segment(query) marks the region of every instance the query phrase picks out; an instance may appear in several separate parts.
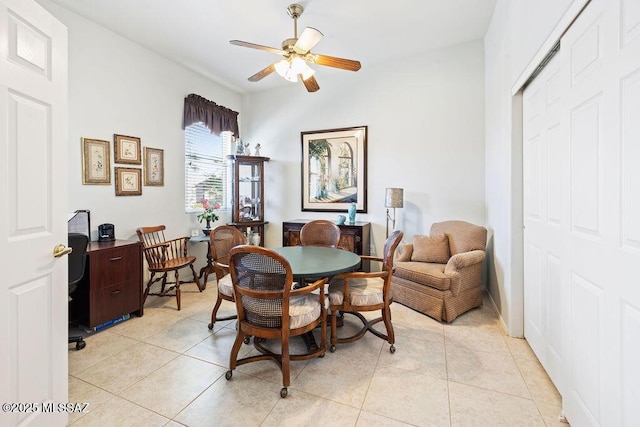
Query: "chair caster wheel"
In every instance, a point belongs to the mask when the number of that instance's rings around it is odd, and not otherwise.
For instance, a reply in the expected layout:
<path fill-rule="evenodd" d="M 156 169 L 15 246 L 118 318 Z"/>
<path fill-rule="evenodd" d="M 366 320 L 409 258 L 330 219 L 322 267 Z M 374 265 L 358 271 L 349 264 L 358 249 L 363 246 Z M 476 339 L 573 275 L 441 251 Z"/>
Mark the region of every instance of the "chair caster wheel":
<path fill-rule="evenodd" d="M 226 380 L 230 380 L 232 378 L 232 374 L 233 375 L 231 370 L 228 370 L 225 374 L 225 378 Z"/>
<path fill-rule="evenodd" d="M 86 344 L 86 342 L 82 341 L 80 341 L 76 343 L 76 349 L 77 351 L 82 349 L 85 348 Z"/>
<path fill-rule="evenodd" d="M 213 323 L 209 323 L 208 325 L 208 329 L 211 330 L 212 330 L 214 325 Z"/>
<path fill-rule="evenodd" d="M 390 349 L 390 353 L 394 354 L 396 351 L 396 349 L 394 345 L 391 345 Z"/>
<path fill-rule="evenodd" d="M 318 356 L 320 358 L 324 358 L 325 357 L 325 353 L 323 353 Z"/>
<path fill-rule="evenodd" d="M 285 387 L 284 387 L 280 390 L 280 394 L 281 398 L 286 398 L 288 394 L 288 389 Z"/>
<path fill-rule="evenodd" d="M 243 343 L 245 344 L 249 344 L 250 342 L 250 338 L 249 336 L 245 336 L 243 339 Z"/>
<path fill-rule="evenodd" d="M 330 348 L 330 352 L 333 353 L 336 351 L 336 347 L 335 345 L 331 345 Z"/>

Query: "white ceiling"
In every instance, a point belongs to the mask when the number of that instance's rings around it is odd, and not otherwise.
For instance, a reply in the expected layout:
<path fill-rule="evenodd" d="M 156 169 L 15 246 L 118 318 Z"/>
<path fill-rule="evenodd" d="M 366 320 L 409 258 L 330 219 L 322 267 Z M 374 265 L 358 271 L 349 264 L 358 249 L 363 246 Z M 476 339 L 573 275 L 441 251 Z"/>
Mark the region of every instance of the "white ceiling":
<path fill-rule="evenodd" d="M 286 8 L 293 0 L 51 0 L 58 4 L 156 52 L 203 74 L 226 86 L 243 93 L 268 89 L 289 83 L 275 73 L 256 83 L 249 82 L 247 78 L 281 57 L 271 53 L 230 45 L 228 40 L 235 39 L 280 48 L 282 40 L 293 37 L 293 20 L 287 15 Z M 391 61 L 430 50 L 482 38 L 486 32 L 496 0 L 299 0 L 305 10 L 298 22 L 298 35 L 307 26 L 317 28 L 325 35 L 311 52 L 359 60 L 363 70 L 372 65 Z M 322 88 L 322 76 L 352 72 L 314 65 L 317 78 Z"/>

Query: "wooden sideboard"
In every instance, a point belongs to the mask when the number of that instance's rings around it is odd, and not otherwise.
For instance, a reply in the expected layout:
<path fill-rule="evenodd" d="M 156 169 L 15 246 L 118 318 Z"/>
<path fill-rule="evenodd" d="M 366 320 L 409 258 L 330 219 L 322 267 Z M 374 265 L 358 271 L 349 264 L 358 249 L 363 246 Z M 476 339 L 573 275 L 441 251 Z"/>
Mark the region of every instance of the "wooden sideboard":
<path fill-rule="evenodd" d="M 131 312 L 143 316 L 142 285 L 142 247 L 140 242 L 124 240 L 116 240 L 111 242 L 90 242 L 87 251 L 87 258 L 84 277 L 76 292 L 78 296 L 77 309 L 80 323 L 92 328 Z"/>
<path fill-rule="evenodd" d="M 338 226 L 341 230 L 340 240 L 338 245 L 340 249 L 346 250 L 361 255 L 370 255 L 370 245 L 369 240 L 371 223 L 357 221 L 353 224 L 346 223 Z M 303 226 L 313 219 L 296 219 L 283 222 L 283 238 L 282 242 L 283 246 L 295 246 L 300 245 L 300 231 Z M 369 272 L 369 261 L 363 263 L 362 269 Z"/>

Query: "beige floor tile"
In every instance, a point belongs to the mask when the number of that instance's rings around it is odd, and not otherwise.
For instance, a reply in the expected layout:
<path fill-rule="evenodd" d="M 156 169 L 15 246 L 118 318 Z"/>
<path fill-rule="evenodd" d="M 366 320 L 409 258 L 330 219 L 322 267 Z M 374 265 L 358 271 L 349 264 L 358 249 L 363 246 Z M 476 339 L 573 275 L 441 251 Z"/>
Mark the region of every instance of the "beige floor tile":
<path fill-rule="evenodd" d="M 224 327 L 218 330 L 214 330 L 209 336 L 183 354 L 210 362 L 222 367 L 228 368 L 231 349 L 236 336 L 236 330 Z M 250 351 L 251 345 L 243 345 L 240 351 L 241 356 Z"/>
<path fill-rule="evenodd" d="M 444 342 L 444 329 L 443 324 L 423 314 L 413 310 L 400 304 L 394 304 L 391 306 L 392 318 L 392 322 L 396 336 L 402 336 L 436 342 Z"/>
<path fill-rule="evenodd" d="M 166 418 L 119 397 L 115 397 L 107 404 L 102 405 L 84 416 L 72 424 L 73 427 L 90 426 L 102 427 L 103 426 L 135 427 L 142 426 L 148 427 L 159 426 L 163 426 L 170 421 Z"/>
<path fill-rule="evenodd" d="M 141 340 L 171 327 L 183 318 L 174 313 L 155 310 L 147 310 L 142 317 L 133 317 L 126 321 L 116 325 L 109 330 L 110 332 L 125 336 L 134 339 Z"/>
<path fill-rule="evenodd" d="M 537 360 L 535 354 L 529 345 L 526 339 L 522 338 L 517 338 L 506 336 L 504 336 L 504 339 L 510 352 L 514 358 L 524 358 L 532 360 Z"/>
<path fill-rule="evenodd" d="M 535 359 L 516 357 L 515 361 L 524 379 L 533 400 L 541 404 L 561 407 L 562 403 L 562 398 L 558 391 L 539 361 Z"/>
<path fill-rule="evenodd" d="M 397 420 L 378 415 L 365 411 L 361 411 L 356 424 L 356 427 L 368 427 L 372 426 L 381 427 L 408 427 L 412 425 L 401 422 Z"/>
<path fill-rule="evenodd" d="M 451 426 L 544 426 L 544 422 L 533 401 L 531 400 L 458 383 L 449 382 L 449 393 L 451 412 Z"/>
<path fill-rule="evenodd" d="M 111 356 L 138 344 L 138 342 L 129 338 L 107 331 L 101 331 L 86 338 L 86 347 L 79 351 L 70 348 L 68 355 L 69 374 L 76 375 L 97 364 L 105 360 Z"/>
<path fill-rule="evenodd" d="M 392 368 L 383 368 L 375 371 L 362 409 L 371 413 L 398 420 L 402 422 L 418 426 L 449 426 L 449 407 L 447 381 L 414 372 L 399 370 Z"/>
<path fill-rule="evenodd" d="M 385 347 L 381 353 L 378 363 L 378 368 L 387 367 L 418 372 L 422 374 L 429 375 L 442 379 L 447 379 L 446 363 L 444 341 L 439 343 L 401 336 L 395 341 L 396 352 L 392 354 Z"/>
<path fill-rule="evenodd" d="M 477 326 L 467 325 L 461 325 L 460 323 L 444 325 L 445 345 L 463 347 L 473 351 L 481 351 L 494 353 L 499 352 L 509 354 L 509 349 L 505 343 L 503 330 L 496 323 L 492 325 L 485 323 Z M 456 321 L 460 321 L 459 317 Z"/>
<path fill-rule="evenodd" d="M 91 368 L 81 373 L 76 377 L 111 392 L 117 394 L 134 384 L 178 356 L 178 353 L 173 352 L 143 343 L 139 342 L 137 344 L 115 355 L 108 358 Z"/>
<path fill-rule="evenodd" d="M 289 390 L 290 394 L 284 399 L 280 399 L 261 426 L 265 427 L 272 426 L 289 426 L 293 427 L 304 426 L 308 427 L 317 426 L 334 426 L 338 427 L 347 426 L 354 426 L 358 417 L 359 410 L 355 408 L 328 400 L 297 390 Z"/>
<path fill-rule="evenodd" d="M 208 328 L 206 323 L 187 318 L 183 318 L 168 328 L 158 332 L 151 336 L 143 339 L 144 342 L 176 352 L 182 353 L 206 339 L 212 332 Z"/>
<path fill-rule="evenodd" d="M 455 382 L 462 383 L 526 398 L 530 398 L 530 394 L 519 370 L 509 353 L 478 351 L 471 351 L 467 348 L 447 345 L 446 351 L 448 379 Z"/>
<path fill-rule="evenodd" d="M 137 404 L 160 414 L 168 418 L 173 418 L 216 380 L 225 374 L 226 369 L 191 357 L 181 355 L 174 359 L 151 374 L 122 392 L 121 396 Z"/>
<path fill-rule="evenodd" d="M 269 413 L 280 399 L 280 385 L 268 382 L 242 373 L 234 372 L 232 379 L 228 381 L 224 378 L 220 378 L 194 401 L 175 417 L 174 420 L 190 427 L 230 426 L 256 426 L 263 422 Z"/>
<path fill-rule="evenodd" d="M 568 427 L 568 423 L 562 420 L 561 418 L 563 414 L 562 408 L 557 406 L 551 405 L 547 405 L 543 403 L 536 403 L 537 407 L 543 418 L 547 426 L 558 427 Z"/>
<path fill-rule="evenodd" d="M 68 403 L 88 403 L 84 413 L 74 412 L 69 413 L 69 423 L 73 422 L 90 412 L 96 409 L 101 405 L 106 403 L 116 396 L 106 391 L 86 382 L 69 375 L 69 386 Z"/>

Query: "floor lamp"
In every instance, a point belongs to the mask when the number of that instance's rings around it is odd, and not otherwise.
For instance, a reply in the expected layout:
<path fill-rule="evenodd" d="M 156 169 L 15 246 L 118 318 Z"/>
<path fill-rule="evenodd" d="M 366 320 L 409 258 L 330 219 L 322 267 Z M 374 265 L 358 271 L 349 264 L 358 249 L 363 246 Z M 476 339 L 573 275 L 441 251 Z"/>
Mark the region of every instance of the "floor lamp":
<path fill-rule="evenodd" d="M 403 188 L 386 188 L 385 198 L 386 216 L 386 236 L 389 237 L 389 220 L 393 221 L 392 222 L 392 228 L 395 229 L 395 224 L 396 214 L 395 209 L 403 207 Z M 393 217 L 390 216 L 389 212 L 389 208 L 393 208 Z"/>

